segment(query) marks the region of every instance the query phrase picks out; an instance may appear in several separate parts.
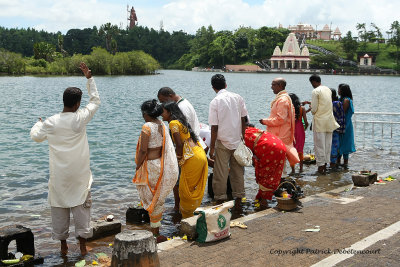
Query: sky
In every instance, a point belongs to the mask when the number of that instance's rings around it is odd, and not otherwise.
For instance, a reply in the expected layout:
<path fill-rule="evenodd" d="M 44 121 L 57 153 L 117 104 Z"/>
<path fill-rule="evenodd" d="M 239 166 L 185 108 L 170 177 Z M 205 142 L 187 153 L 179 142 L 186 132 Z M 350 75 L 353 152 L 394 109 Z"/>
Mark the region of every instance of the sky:
<path fill-rule="evenodd" d="M 372 29 L 369 24 L 374 23 L 380 28 L 385 37 L 393 21 L 399 20 L 400 0 L 394 0 L 255 0 L 137 0 L 133 1 L 107 0 L 0 0 L 0 26 L 8 28 L 33 28 L 50 32 L 56 32 L 60 31 L 65 34 L 69 29 L 78 29 L 98 27 L 108 22 L 125 28 L 127 24 L 127 5 L 134 6 L 138 19 L 138 24 L 159 30 L 161 25 L 167 31 L 182 31 L 193 34 L 202 26 L 212 25 L 215 30 L 234 30 L 242 26 L 256 29 L 265 26 L 271 27 L 295 25 L 301 22 L 312 25 L 315 29 L 321 29 L 326 23 L 334 30 L 338 26 L 343 35 L 352 30 L 353 36 L 357 36 L 356 23 L 366 23 L 367 30 Z"/>

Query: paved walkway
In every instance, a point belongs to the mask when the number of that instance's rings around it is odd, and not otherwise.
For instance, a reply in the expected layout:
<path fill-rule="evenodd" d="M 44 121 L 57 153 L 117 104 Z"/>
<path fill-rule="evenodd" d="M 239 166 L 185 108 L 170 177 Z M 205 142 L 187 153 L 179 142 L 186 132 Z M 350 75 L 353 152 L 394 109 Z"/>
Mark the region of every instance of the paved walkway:
<path fill-rule="evenodd" d="M 248 227 L 247 229 L 231 228 L 231 238 L 217 242 L 202 244 L 195 242 L 186 242 L 178 240 L 172 240 L 159 245 L 159 255 L 161 266 L 301 266 L 400 266 L 400 169 L 381 175 L 386 177 L 389 173 L 398 179 L 383 185 L 373 185 L 366 187 L 344 187 L 303 199 L 303 208 L 294 212 L 280 212 L 274 209 L 270 209 L 235 220 L 244 222 Z M 306 232 L 305 229 L 319 229 L 319 232 Z"/>

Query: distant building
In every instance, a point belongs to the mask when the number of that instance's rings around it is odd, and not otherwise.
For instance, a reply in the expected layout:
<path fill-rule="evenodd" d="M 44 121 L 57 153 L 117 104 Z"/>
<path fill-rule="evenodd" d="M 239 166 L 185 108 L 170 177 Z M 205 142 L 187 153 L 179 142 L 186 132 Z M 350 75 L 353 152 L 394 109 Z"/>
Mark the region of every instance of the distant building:
<path fill-rule="evenodd" d="M 316 33 L 313 27 L 309 24 L 299 23 L 299 24 L 291 26 L 290 24 L 288 28 L 292 33 L 294 33 L 295 34 L 297 39 L 303 38 L 304 37 L 307 39 L 315 39 L 316 37 Z"/>
<path fill-rule="evenodd" d="M 341 32 L 337 26 L 333 34 L 330 28 L 326 23 L 322 30 L 320 30 L 314 29 L 312 25 L 303 23 L 300 23 L 296 25 L 289 25 L 288 30 L 295 34 L 296 38 L 301 40 L 301 39 L 305 38 L 306 39 L 311 39 L 332 40 L 330 39 L 340 40 L 341 36 Z"/>
<path fill-rule="evenodd" d="M 372 61 L 373 57 L 368 55 L 368 54 L 363 55 L 365 56 L 360 57 L 360 60 L 359 65 L 362 66 L 370 66 L 372 65 Z"/>
<path fill-rule="evenodd" d="M 271 69 L 309 69 L 309 64 L 310 60 L 309 51 L 305 45 L 301 51 L 298 42 L 294 33 L 290 33 L 285 42 L 281 51 L 279 46 L 276 47 L 272 56 L 270 60 L 271 65 Z"/>
<path fill-rule="evenodd" d="M 331 30 L 328 25 L 329 24 L 325 24 L 325 25 L 322 30 L 318 31 L 317 32 L 317 39 L 328 40 L 332 39 L 331 38 Z"/>
<path fill-rule="evenodd" d="M 338 27 L 336 27 L 335 31 L 333 33 L 333 39 L 336 40 L 340 40 L 341 38 L 341 33 Z"/>

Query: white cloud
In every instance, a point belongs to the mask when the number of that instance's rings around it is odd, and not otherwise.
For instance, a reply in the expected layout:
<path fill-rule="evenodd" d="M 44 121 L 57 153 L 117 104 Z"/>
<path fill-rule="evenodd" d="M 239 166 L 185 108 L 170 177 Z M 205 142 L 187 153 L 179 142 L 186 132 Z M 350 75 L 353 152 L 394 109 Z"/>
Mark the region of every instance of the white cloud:
<path fill-rule="evenodd" d="M 265 26 L 273 27 L 281 24 L 285 27 L 301 22 L 308 23 L 321 29 L 325 24 L 331 25 L 334 30 L 338 25 L 343 34 L 349 30 L 356 34 L 355 26 L 358 22 L 367 23 L 368 27 L 372 21 L 385 32 L 393 21 L 398 19 L 397 11 L 400 10 L 400 1 L 384 0 L 377 1 L 369 0 L 354 0 L 350 1 L 344 0 L 331 1 L 317 0 L 267 0 L 251 5 L 252 1 L 236 0 L 171 0 L 167 1 L 154 1 L 141 5 L 139 0 L 135 7 L 140 25 L 158 29 L 162 20 L 165 31 L 182 30 L 193 34 L 202 26 L 212 25 L 215 30 L 233 30 L 241 26 L 250 26 L 254 28 Z M 65 33 L 68 29 L 75 28 L 98 27 L 106 22 L 126 26 L 126 4 L 121 1 L 97 1 L 59 0 L 55 1 L 47 0 L 28 1 L 24 0 L 0 0 L 0 25 L 8 27 L 33 27 L 53 32 L 60 30 Z"/>

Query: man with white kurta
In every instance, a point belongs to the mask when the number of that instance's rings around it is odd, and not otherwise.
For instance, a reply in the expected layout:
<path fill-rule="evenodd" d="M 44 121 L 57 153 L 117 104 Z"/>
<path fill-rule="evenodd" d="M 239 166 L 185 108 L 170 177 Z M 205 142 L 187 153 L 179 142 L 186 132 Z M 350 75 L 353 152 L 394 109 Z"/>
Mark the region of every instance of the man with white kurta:
<path fill-rule="evenodd" d="M 340 127 L 334 118 L 332 102 L 331 91 L 328 87 L 321 85 L 321 79 L 319 75 L 314 74 L 308 79 L 313 87 L 311 105 L 311 112 L 313 116 L 312 126 L 314 143 L 314 150 L 319 173 L 324 174 L 326 173 L 327 164 L 330 162 L 330 157 L 332 141 L 332 134 L 334 130 Z"/>
<path fill-rule="evenodd" d="M 41 118 L 32 128 L 30 134 L 32 139 L 37 142 L 41 142 L 47 139 L 49 146 L 49 162 L 50 176 L 48 184 L 49 189 L 48 200 L 51 207 L 52 225 L 52 238 L 61 241 L 61 253 L 66 256 L 68 249 L 66 240 L 69 235 L 70 211 L 73 215 L 75 227 L 75 235 L 80 243 L 80 250 L 82 255 L 87 255 L 86 243 L 86 239 L 92 236 L 92 230 L 90 226 L 90 217 L 91 197 L 90 192 L 92 181 L 92 174 L 90 168 L 90 157 L 89 148 L 86 131 L 86 125 L 91 120 L 98 109 L 100 104 L 100 98 L 94 80 L 91 75 L 91 72 L 85 63 L 81 63 L 80 68 L 87 79 L 87 86 L 89 97 L 89 102 L 85 108 L 79 109 L 82 95 L 82 91 L 78 88 L 74 87 L 70 87 L 65 90 L 63 96 L 64 107 L 62 112 L 48 118 L 43 122 Z"/>

